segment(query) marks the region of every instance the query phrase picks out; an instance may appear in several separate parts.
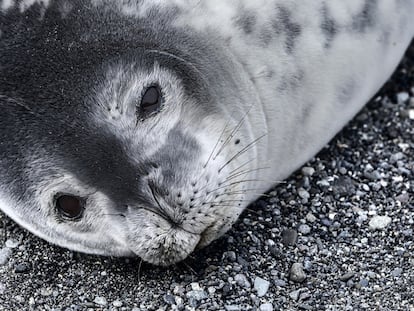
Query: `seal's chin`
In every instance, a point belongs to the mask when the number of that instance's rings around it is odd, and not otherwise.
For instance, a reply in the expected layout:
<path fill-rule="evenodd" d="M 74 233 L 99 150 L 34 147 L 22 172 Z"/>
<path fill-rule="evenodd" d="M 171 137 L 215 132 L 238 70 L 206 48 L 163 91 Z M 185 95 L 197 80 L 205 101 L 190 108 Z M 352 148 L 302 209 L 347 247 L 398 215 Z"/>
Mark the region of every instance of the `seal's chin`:
<path fill-rule="evenodd" d="M 145 261 L 155 265 L 164 266 L 169 266 L 185 259 L 188 255 L 194 251 L 200 240 L 200 235 L 198 234 L 187 232 L 180 228 L 171 228 L 168 230 L 160 233 L 159 230 L 155 229 L 152 235 L 141 236 L 136 238 L 137 243 L 130 245 L 131 250 Z"/>

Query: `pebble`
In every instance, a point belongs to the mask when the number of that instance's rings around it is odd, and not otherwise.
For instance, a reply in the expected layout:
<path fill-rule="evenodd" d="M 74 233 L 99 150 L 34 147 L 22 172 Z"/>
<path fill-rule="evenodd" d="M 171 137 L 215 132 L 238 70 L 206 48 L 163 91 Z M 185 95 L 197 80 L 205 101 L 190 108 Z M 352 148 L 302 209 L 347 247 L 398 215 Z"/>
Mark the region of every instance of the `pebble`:
<path fill-rule="evenodd" d="M 301 224 L 298 229 L 298 231 L 304 235 L 306 235 L 310 233 L 311 231 L 310 225 L 309 227 L 307 224 Z"/>
<path fill-rule="evenodd" d="M 295 245 L 297 241 L 298 235 L 297 231 L 293 229 L 287 229 L 282 232 L 282 243 L 286 246 L 293 246 Z"/>
<path fill-rule="evenodd" d="M 167 304 L 172 305 L 176 304 L 176 302 L 174 296 L 169 294 L 165 294 L 163 297 L 163 299 Z"/>
<path fill-rule="evenodd" d="M 286 281 L 281 279 L 276 279 L 274 282 L 275 285 L 281 287 L 283 287 L 287 285 Z"/>
<path fill-rule="evenodd" d="M 234 278 L 234 279 L 239 286 L 245 288 L 250 288 L 251 286 L 251 285 L 247 278 L 244 274 L 236 274 Z"/>
<path fill-rule="evenodd" d="M 2 283 L 0 283 L 0 295 L 3 295 L 6 289 L 6 286 Z"/>
<path fill-rule="evenodd" d="M 17 248 L 19 245 L 20 244 L 19 241 L 12 239 L 7 239 L 5 243 L 5 246 L 12 249 L 15 248 Z"/>
<path fill-rule="evenodd" d="M 236 305 L 226 305 L 225 308 L 226 311 L 240 311 L 242 310 L 240 306 Z"/>
<path fill-rule="evenodd" d="M 392 277 L 398 277 L 402 274 L 403 270 L 402 268 L 397 268 L 395 269 L 390 273 L 394 276 Z"/>
<path fill-rule="evenodd" d="M 306 220 L 309 222 L 314 223 L 317 219 L 310 211 L 306 216 Z"/>
<path fill-rule="evenodd" d="M 224 252 L 223 255 L 223 259 L 226 259 L 231 262 L 235 262 L 237 260 L 237 256 L 235 252 L 233 251 L 227 251 L 229 252 Z"/>
<path fill-rule="evenodd" d="M 369 228 L 372 230 L 380 230 L 385 228 L 391 223 L 392 219 L 391 217 L 387 216 L 374 216 L 369 222 Z"/>
<path fill-rule="evenodd" d="M 348 272 L 340 276 L 339 278 L 341 281 L 346 282 L 351 279 L 355 276 L 355 272 L 351 271 Z"/>
<path fill-rule="evenodd" d="M 301 169 L 303 175 L 306 176 L 310 177 L 315 173 L 315 169 L 311 167 L 303 167 L 302 170 Z"/>
<path fill-rule="evenodd" d="M 263 303 L 265 304 L 261 304 L 259 308 L 260 311 L 273 311 L 273 305 L 270 303 Z"/>
<path fill-rule="evenodd" d="M 186 293 L 187 298 L 192 298 L 196 300 L 196 301 L 200 301 L 204 299 L 208 298 L 208 294 L 203 290 L 192 290 Z"/>
<path fill-rule="evenodd" d="M 107 304 L 107 299 L 104 297 L 100 296 L 96 296 L 93 302 L 98 305 L 102 306 L 106 306 Z"/>
<path fill-rule="evenodd" d="M 123 304 L 122 301 L 118 300 L 114 300 L 112 303 L 112 305 L 115 307 L 119 307 L 117 308 L 122 307 Z"/>
<path fill-rule="evenodd" d="M 297 301 L 298 301 L 301 290 L 299 289 L 300 290 L 296 290 L 289 293 L 289 296 L 292 300 Z"/>
<path fill-rule="evenodd" d="M 28 263 L 22 262 L 24 263 L 20 263 L 15 266 L 15 272 L 18 273 L 25 273 L 29 271 L 30 269 L 30 265 Z"/>
<path fill-rule="evenodd" d="M 409 98 L 409 93 L 405 92 L 401 92 L 397 94 L 397 98 L 398 104 L 402 104 L 406 102 L 410 97 Z"/>
<path fill-rule="evenodd" d="M 298 195 L 303 199 L 307 200 L 311 197 L 310 196 L 309 192 L 302 188 L 301 187 L 298 191 Z"/>
<path fill-rule="evenodd" d="M 5 248 L 0 249 L 0 266 L 1 266 L 7 263 L 12 253 L 11 249 L 7 247 L 3 247 Z"/>
<path fill-rule="evenodd" d="M 270 282 L 262 278 L 258 277 L 256 277 L 254 281 L 254 288 L 257 292 L 258 297 L 263 297 L 267 292 L 270 286 Z"/>
<path fill-rule="evenodd" d="M 53 292 L 52 289 L 48 288 L 41 288 L 40 293 L 42 296 L 46 297 L 50 296 Z"/>
<path fill-rule="evenodd" d="M 304 271 L 303 270 L 303 265 L 300 263 L 294 263 L 291 268 L 290 273 L 290 280 L 294 281 L 299 283 L 304 281 L 306 279 L 306 275 Z"/>

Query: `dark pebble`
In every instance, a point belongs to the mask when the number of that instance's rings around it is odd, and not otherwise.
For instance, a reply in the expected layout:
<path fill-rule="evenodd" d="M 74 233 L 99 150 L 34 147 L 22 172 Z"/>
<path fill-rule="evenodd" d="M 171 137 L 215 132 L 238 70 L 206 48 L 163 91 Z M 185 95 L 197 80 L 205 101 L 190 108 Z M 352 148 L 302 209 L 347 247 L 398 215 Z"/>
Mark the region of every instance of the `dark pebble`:
<path fill-rule="evenodd" d="M 286 246 L 293 246 L 296 244 L 298 236 L 298 232 L 296 230 L 292 229 L 287 229 L 282 232 L 282 243 Z"/>
<path fill-rule="evenodd" d="M 20 263 L 15 266 L 15 272 L 18 273 L 25 273 L 29 271 L 30 269 L 30 265 L 27 263 Z"/>

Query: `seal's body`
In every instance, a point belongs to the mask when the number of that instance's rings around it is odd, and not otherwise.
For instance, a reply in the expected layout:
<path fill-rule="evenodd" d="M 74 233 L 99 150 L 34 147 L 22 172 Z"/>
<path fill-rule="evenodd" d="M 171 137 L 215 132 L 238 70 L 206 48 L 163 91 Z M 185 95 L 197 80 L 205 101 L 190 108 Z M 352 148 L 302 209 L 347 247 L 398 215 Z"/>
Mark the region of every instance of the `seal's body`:
<path fill-rule="evenodd" d="M 300 166 L 326 144 L 383 84 L 397 65 L 414 33 L 414 0 L 301 1 L 297 0 L 244 1 L 128 1 L 2 0 L 0 4 L 0 190 L 0 208 L 21 225 L 49 241 L 78 251 L 109 255 L 137 255 L 154 264 L 168 265 L 183 259 L 197 247 L 204 246 L 227 231 L 249 203 Z"/>

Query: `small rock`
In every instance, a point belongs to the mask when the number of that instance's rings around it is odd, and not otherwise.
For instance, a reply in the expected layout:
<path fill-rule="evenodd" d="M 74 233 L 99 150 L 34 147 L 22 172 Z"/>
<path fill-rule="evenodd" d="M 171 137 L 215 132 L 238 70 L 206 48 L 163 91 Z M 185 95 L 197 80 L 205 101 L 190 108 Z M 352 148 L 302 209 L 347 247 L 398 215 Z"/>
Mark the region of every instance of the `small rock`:
<path fill-rule="evenodd" d="M 292 300 L 297 301 L 298 301 L 301 290 L 299 289 L 300 290 L 296 290 L 289 293 L 289 296 Z"/>
<path fill-rule="evenodd" d="M 106 306 L 107 304 L 107 299 L 104 297 L 100 296 L 96 296 L 93 302 L 98 305 L 102 306 Z"/>
<path fill-rule="evenodd" d="M 259 310 L 262 311 L 273 311 L 273 305 L 270 303 L 265 303 L 261 305 L 260 304 Z"/>
<path fill-rule="evenodd" d="M 245 288 L 250 288 L 251 286 L 251 285 L 247 278 L 244 274 L 236 274 L 234 278 L 234 279 L 239 286 Z"/>
<path fill-rule="evenodd" d="M 29 271 L 30 269 L 30 265 L 28 263 L 22 262 L 24 263 L 20 263 L 15 266 L 15 272 L 18 273 L 25 273 Z"/>
<path fill-rule="evenodd" d="M 0 283 L 0 295 L 3 295 L 6 289 L 6 286 L 2 283 Z"/>
<path fill-rule="evenodd" d="M 350 271 L 346 273 L 345 274 L 340 276 L 339 279 L 344 282 L 346 282 L 355 276 L 355 272 L 351 271 Z"/>
<path fill-rule="evenodd" d="M 315 169 L 311 167 L 303 167 L 302 170 L 301 169 L 303 175 L 306 176 L 310 177 L 315 173 Z"/>
<path fill-rule="evenodd" d="M 369 224 L 369 228 L 372 230 L 380 230 L 385 228 L 390 224 L 392 220 L 391 217 L 387 216 L 375 216 L 370 220 Z"/>
<path fill-rule="evenodd" d="M 408 111 L 408 115 L 409 119 L 414 120 L 414 109 L 411 109 Z"/>
<path fill-rule="evenodd" d="M 286 246 L 293 246 L 296 244 L 298 235 L 297 231 L 292 229 L 287 229 L 282 232 L 282 243 Z"/>
<path fill-rule="evenodd" d="M 226 311 L 241 311 L 241 307 L 237 305 L 226 305 L 225 308 Z"/>
<path fill-rule="evenodd" d="M 224 253 L 223 254 L 223 259 L 226 259 L 231 262 L 235 262 L 237 259 L 236 253 L 233 251 L 229 251 Z"/>
<path fill-rule="evenodd" d="M 407 193 L 404 193 L 400 194 L 400 195 L 396 197 L 396 200 L 402 203 L 407 203 L 409 200 L 409 194 Z"/>
<path fill-rule="evenodd" d="M 164 302 L 165 302 L 170 305 L 174 305 L 176 302 L 174 296 L 169 294 L 165 294 L 163 297 Z"/>
<path fill-rule="evenodd" d="M 394 276 L 392 277 L 398 277 L 402 274 L 403 270 L 402 268 L 397 268 L 395 269 L 390 273 Z"/>
<path fill-rule="evenodd" d="M 188 297 L 186 298 L 192 298 L 197 301 L 200 301 L 204 299 L 208 298 L 208 297 L 207 293 L 203 290 L 193 290 L 188 292 L 187 292 L 186 296 Z"/>
<path fill-rule="evenodd" d="M 46 297 L 50 296 L 53 292 L 52 289 L 48 288 L 41 288 L 40 293 L 42 296 Z"/>
<path fill-rule="evenodd" d="M 3 247 L 5 248 L 0 249 L 0 266 L 5 264 L 8 262 L 10 255 L 11 257 L 12 252 L 10 248 L 7 247 Z"/>
<path fill-rule="evenodd" d="M 367 287 L 369 285 L 369 281 L 366 279 L 361 279 L 359 283 L 360 286 L 363 287 Z"/>
<path fill-rule="evenodd" d="M 306 220 L 311 223 L 314 223 L 317 219 L 310 211 L 306 216 Z"/>
<path fill-rule="evenodd" d="M 257 292 L 258 297 L 263 297 L 267 292 L 269 288 L 270 284 L 268 281 L 259 277 L 256 277 L 254 283 L 254 288 Z"/>
<path fill-rule="evenodd" d="M 364 177 L 366 177 L 368 179 L 372 181 L 376 181 L 381 179 L 381 174 L 377 171 L 365 171 L 364 173 Z"/>
<path fill-rule="evenodd" d="M 122 301 L 118 300 L 114 300 L 112 303 L 112 305 L 115 307 L 119 307 L 117 308 L 122 307 L 123 304 Z"/>
<path fill-rule="evenodd" d="M 200 283 L 194 282 L 190 284 L 192 290 L 194 291 L 198 291 L 202 290 L 202 289 L 199 284 Z"/>
<path fill-rule="evenodd" d="M 6 247 L 11 248 L 11 249 L 15 248 L 19 246 L 19 241 L 12 239 L 7 239 L 5 243 Z"/>
<path fill-rule="evenodd" d="M 276 279 L 274 282 L 275 285 L 281 287 L 287 286 L 286 285 L 286 281 L 285 281 L 281 279 Z"/>
<path fill-rule="evenodd" d="M 304 271 L 303 272 L 303 267 L 301 263 L 294 263 L 291 268 L 290 273 L 290 280 L 291 280 L 295 282 L 302 282 L 306 279 L 306 275 Z"/>
<path fill-rule="evenodd" d="M 397 100 L 399 104 L 405 103 L 410 98 L 408 93 L 406 92 L 401 92 L 397 94 Z"/>
<path fill-rule="evenodd" d="M 306 224 L 301 224 L 298 229 L 298 231 L 304 235 L 306 235 L 310 233 L 311 232 L 311 228 Z"/>
<path fill-rule="evenodd" d="M 311 197 L 310 196 L 309 192 L 302 188 L 301 188 L 299 189 L 298 190 L 298 195 L 303 199 L 307 200 Z"/>

